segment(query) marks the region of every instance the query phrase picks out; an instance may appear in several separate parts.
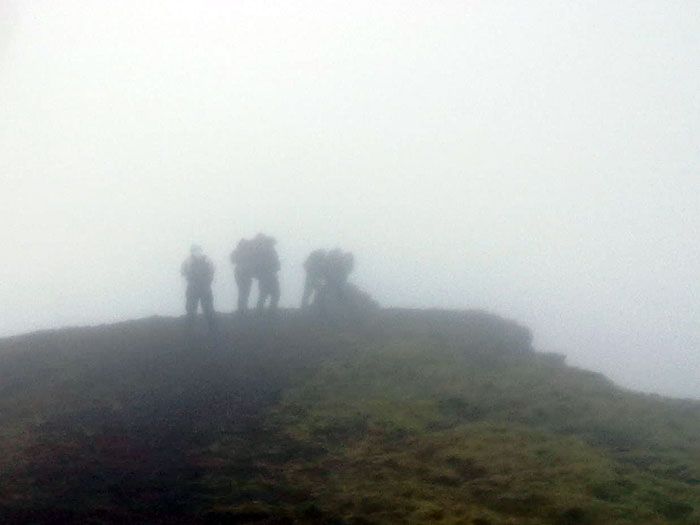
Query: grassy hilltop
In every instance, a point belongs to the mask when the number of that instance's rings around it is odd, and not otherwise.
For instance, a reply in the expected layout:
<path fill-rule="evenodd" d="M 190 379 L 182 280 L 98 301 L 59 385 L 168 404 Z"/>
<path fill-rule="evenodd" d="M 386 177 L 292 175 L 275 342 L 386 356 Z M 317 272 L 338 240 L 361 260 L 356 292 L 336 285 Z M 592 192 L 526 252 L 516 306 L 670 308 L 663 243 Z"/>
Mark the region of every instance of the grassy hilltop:
<path fill-rule="evenodd" d="M 101 327 L 43 332 L 0 340 L 0 523 L 320 523 L 331 524 L 434 523 L 479 525 L 514 524 L 699 524 L 700 516 L 700 403 L 634 393 L 621 389 L 601 375 L 569 367 L 557 356 L 534 352 L 527 328 L 482 312 L 388 310 L 360 325 L 317 324 L 294 312 L 284 312 L 278 320 L 221 318 L 221 332 L 215 340 L 203 334 L 184 338 L 181 319 L 154 318 Z"/>

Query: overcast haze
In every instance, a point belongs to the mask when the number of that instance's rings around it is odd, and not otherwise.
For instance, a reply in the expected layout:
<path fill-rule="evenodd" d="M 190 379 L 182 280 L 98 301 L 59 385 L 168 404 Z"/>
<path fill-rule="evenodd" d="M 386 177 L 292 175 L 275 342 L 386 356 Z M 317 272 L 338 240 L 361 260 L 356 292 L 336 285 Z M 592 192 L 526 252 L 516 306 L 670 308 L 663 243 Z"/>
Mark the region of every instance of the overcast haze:
<path fill-rule="evenodd" d="M 531 327 L 538 349 L 566 353 L 570 363 L 601 371 L 626 387 L 700 399 L 700 297 L 697 292 L 700 255 L 700 4 L 696 1 L 537 2 L 451 1 L 259 2 L 4 0 L 0 7 L 0 125 L 2 256 L 0 260 L 0 336 L 69 325 L 95 324 L 152 315 L 180 315 L 184 308 L 180 265 L 193 241 L 200 243 L 216 264 L 215 307 L 230 313 L 236 295 L 228 255 L 238 239 L 261 231 L 276 236 L 282 265 L 282 305 L 295 307 L 301 298 L 303 257 L 316 246 L 354 251 L 358 265 L 351 278 L 385 306 L 483 308 Z"/>

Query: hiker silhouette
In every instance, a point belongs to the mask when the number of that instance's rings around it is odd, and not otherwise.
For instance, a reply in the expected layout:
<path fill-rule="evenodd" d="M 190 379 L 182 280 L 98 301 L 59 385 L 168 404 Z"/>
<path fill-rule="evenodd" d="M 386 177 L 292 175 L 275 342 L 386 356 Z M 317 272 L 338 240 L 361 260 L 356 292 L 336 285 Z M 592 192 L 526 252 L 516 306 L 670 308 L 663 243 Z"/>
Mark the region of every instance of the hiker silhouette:
<path fill-rule="evenodd" d="M 215 315 L 213 307 L 213 296 L 211 286 L 215 271 L 214 265 L 204 253 L 199 245 L 192 245 L 189 257 L 181 264 L 181 275 L 187 280 L 186 295 L 186 327 L 189 332 L 193 331 L 197 310 L 200 303 L 210 331 L 216 331 Z"/>
<path fill-rule="evenodd" d="M 325 269 L 326 250 L 319 249 L 311 252 L 305 261 L 303 266 L 305 271 L 304 289 L 301 304 L 302 309 L 308 308 L 312 298 L 316 299 L 325 281 L 324 273 Z"/>
<path fill-rule="evenodd" d="M 230 255 L 231 263 L 235 265 L 234 274 L 238 291 L 237 309 L 241 314 L 247 311 L 253 279 L 258 281 L 258 298 L 256 307 L 258 311 L 263 310 L 268 300 L 270 311 L 276 311 L 280 296 L 280 289 L 278 275 L 280 268 L 279 258 L 275 246 L 277 241 L 272 237 L 259 233 L 252 239 L 241 239 Z"/>
<path fill-rule="evenodd" d="M 348 284 L 348 278 L 354 267 L 354 255 L 336 248 L 327 252 L 321 249 L 311 252 L 304 263 L 305 274 L 304 290 L 301 304 L 302 308 L 307 309 L 311 306 L 322 316 L 326 316 L 333 312 L 337 314 L 346 314 L 356 306 L 353 298 L 357 296 L 355 287 Z"/>

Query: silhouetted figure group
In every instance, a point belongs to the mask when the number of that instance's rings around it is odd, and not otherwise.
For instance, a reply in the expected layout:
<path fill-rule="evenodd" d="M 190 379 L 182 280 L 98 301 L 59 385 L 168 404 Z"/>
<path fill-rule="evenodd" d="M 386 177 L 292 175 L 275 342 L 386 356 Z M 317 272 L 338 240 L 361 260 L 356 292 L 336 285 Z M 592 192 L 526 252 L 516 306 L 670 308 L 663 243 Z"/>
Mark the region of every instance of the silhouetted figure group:
<path fill-rule="evenodd" d="M 301 306 L 305 308 L 309 308 L 311 299 L 321 315 L 326 315 L 331 304 L 340 305 L 346 305 L 346 292 L 348 276 L 352 272 L 354 265 L 354 256 L 349 252 L 344 252 L 338 249 L 334 249 L 327 252 L 323 250 L 314 250 L 307 258 L 304 264 L 306 274 Z"/>
<path fill-rule="evenodd" d="M 275 311 L 278 305 L 280 294 L 279 280 L 277 275 L 280 268 L 279 258 L 275 248 L 276 240 L 261 233 L 251 239 L 241 239 L 230 255 L 230 261 L 235 267 L 234 273 L 238 291 L 238 300 L 237 305 L 238 311 L 242 313 L 247 310 L 253 279 L 258 281 L 258 299 L 256 309 L 259 311 L 263 310 L 268 299 L 270 300 L 269 307 L 271 311 Z"/>
<path fill-rule="evenodd" d="M 312 310 L 324 318 L 343 316 L 365 306 L 376 307 L 376 303 L 366 294 L 347 282 L 354 267 L 354 257 L 352 253 L 336 249 L 328 251 L 320 249 L 310 253 L 304 263 L 305 279 L 301 307 L 308 311 Z M 276 248 L 276 239 L 260 233 L 251 239 L 241 239 L 229 256 L 234 268 L 234 276 L 238 292 L 237 311 L 241 315 L 247 312 L 253 281 L 257 281 L 258 288 L 257 311 L 263 311 L 269 303 L 269 312 L 276 312 L 280 297 L 279 275 L 280 263 Z M 181 272 L 187 281 L 186 298 L 186 325 L 189 332 L 193 329 L 197 310 L 200 303 L 210 331 L 216 331 L 216 325 L 211 284 L 213 280 L 215 269 L 213 264 L 198 245 L 193 245 L 189 257 L 182 263 Z"/>

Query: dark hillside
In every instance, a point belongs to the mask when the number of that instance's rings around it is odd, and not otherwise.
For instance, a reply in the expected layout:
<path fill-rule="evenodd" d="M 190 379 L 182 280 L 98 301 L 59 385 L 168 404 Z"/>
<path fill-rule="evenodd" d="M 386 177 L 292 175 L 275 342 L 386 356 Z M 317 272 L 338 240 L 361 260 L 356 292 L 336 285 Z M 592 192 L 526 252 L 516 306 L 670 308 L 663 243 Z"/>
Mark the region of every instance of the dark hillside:
<path fill-rule="evenodd" d="M 4 523 L 439 523 L 489 524 L 638 523 L 700 523 L 700 403 L 660 398 L 622 390 L 600 375 L 568 367 L 558 356 L 535 353 L 528 329 L 484 312 L 388 310 L 358 326 L 318 324 L 290 311 L 275 320 L 222 317 L 219 338 L 183 336 L 181 319 L 154 318 L 108 326 L 43 332 L 0 340 L 0 521 Z"/>

